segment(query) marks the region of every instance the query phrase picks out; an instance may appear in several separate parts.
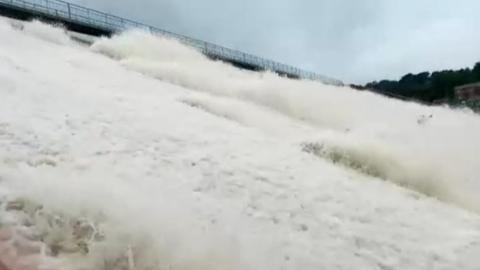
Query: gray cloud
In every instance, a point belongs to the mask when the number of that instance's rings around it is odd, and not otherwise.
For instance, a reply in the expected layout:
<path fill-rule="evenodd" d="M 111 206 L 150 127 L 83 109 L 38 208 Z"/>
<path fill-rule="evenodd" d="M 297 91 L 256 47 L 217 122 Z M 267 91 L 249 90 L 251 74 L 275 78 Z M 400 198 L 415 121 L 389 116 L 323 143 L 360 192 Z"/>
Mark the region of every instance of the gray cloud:
<path fill-rule="evenodd" d="M 396 78 L 408 72 L 418 72 L 429 70 L 466 67 L 480 60 L 480 17 L 477 12 L 480 8 L 480 1 L 474 0 L 455 1 L 451 0 L 406 0 L 402 1 L 386 0 L 302 0 L 164 0 L 160 1 L 156 0 L 76 0 L 74 2 L 145 22 L 169 30 L 199 38 L 328 75 L 350 82 L 362 82 L 386 78 Z"/>

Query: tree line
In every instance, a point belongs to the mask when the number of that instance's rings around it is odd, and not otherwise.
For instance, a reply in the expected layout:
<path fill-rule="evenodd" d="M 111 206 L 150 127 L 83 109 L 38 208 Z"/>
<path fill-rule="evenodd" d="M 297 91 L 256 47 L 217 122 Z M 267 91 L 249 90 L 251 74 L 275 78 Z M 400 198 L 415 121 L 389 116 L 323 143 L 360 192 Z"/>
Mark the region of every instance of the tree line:
<path fill-rule="evenodd" d="M 364 85 L 350 85 L 354 88 L 361 90 L 372 90 L 384 94 L 406 99 L 412 99 L 427 103 L 433 103 L 437 100 L 442 100 L 453 101 L 455 98 L 454 89 L 458 86 L 471 83 L 480 82 L 480 61 L 472 68 L 468 68 L 457 70 L 447 70 L 431 72 L 423 72 L 416 74 L 406 74 L 399 80 L 386 80 L 370 82 Z"/>

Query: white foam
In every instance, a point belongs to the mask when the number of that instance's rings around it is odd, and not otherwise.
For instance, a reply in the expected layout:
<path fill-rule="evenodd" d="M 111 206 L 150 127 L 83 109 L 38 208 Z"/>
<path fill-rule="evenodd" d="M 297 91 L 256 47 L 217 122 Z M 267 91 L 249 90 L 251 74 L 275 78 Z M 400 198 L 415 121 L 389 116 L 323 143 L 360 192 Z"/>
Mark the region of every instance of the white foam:
<path fill-rule="evenodd" d="M 39 38 L 46 41 L 54 43 L 60 45 L 66 45 L 71 44 L 71 40 L 67 34 L 67 32 L 63 26 L 59 25 L 48 25 L 37 20 L 35 20 L 30 22 L 24 23 L 22 30 L 31 35 Z"/>
<path fill-rule="evenodd" d="M 480 117 L 470 112 L 440 107 L 429 107 L 413 103 L 409 103 L 387 98 L 367 92 L 361 92 L 345 87 L 329 86 L 316 82 L 285 79 L 270 73 L 254 73 L 237 69 L 221 62 L 209 60 L 198 52 L 175 41 L 153 36 L 140 31 L 131 31 L 111 38 L 98 41 L 92 46 L 93 50 L 119 59 L 124 66 L 159 79 L 197 90 L 247 101 L 270 108 L 291 118 L 309 123 L 318 128 L 318 133 L 327 130 L 334 132 L 328 140 L 318 139 L 322 143 L 341 149 L 352 158 L 376 167 L 383 172 L 382 177 L 436 197 L 480 212 L 480 193 L 479 175 L 480 159 L 477 155 L 480 151 Z M 227 105 L 219 115 L 243 114 L 249 119 L 252 125 L 266 129 L 274 128 L 270 120 L 251 116 L 251 112 L 244 111 Z M 311 132 L 307 135 L 298 130 L 297 140 L 301 140 L 312 137 Z M 292 127 L 288 125 L 284 127 L 284 134 L 290 133 Z M 433 115 L 424 122 L 419 120 L 428 115 Z M 348 136 L 342 136 L 345 131 L 349 132 Z"/>
<path fill-rule="evenodd" d="M 166 41 L 135 32 L 97 43 L 94 48 L 145 74 L 187 87 L 179 87 L 127 70 L 115 61 L 79 46 L 58 45 L 32 34 L 15 30 L 0 23 L 0 190 L 5 189 L 8 196 L 0 201 L 24 199 L 31 205 L 29 229 L 42 232 L 44 244 L 59 242 L 61 248 L 57 258 L 69 269 L 324 269 L 427 268 L 475 270 L 478 265 L 479 219 L 477 215 L 374 178 L 367 174 L 350 170 L 365 167 L 367 173 L 400 182 L 402 173 L 416 181 L 438 165 L 455 164 L 438 170 L 442 177 L 456 176 L 451 188 L 468 186 L 458 179 L 476 175 L 474 149 L 466 149 L 476 135 L 477 117 L 468 113 L 411 105 L 348 89 L 325 86 L 317 83 L 286 80 L 274 75 L 242 71 L 218 62 L 213 62 L 173 41 Z M 330 154 L 315 156 L 302 152 L 304 143 L 323 144 L 326 149 L 345 158 L 342 164 L 332 164 Z M 100 237 L 75 239 L 76 224 L 79 220 L 91 224 Z M 417 124 L 418 116 L 432 112 L 435 117 L 421 125 Z M 471 137 L 455 130 L 472 128 Z M 20 220 L 26 213 L 10 211 Z M 439 143 L 451 138 L 451 144 Z"/>

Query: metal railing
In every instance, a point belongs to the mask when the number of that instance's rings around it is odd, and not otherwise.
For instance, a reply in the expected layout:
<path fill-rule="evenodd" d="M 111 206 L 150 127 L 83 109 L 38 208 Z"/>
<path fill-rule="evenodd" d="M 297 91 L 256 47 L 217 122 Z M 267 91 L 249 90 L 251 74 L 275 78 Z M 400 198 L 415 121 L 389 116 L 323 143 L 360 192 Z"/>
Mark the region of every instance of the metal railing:
<path fill-rule="evenodd" d="M 119 32 L 133 28 L 138 28 L 149 32 L 153 34 L 174 38 L 187 45 L 195 48 L 207 55 L 256 67 L 260 69 L 272 71 L 297 77 L 304 79 L 315 80 L 330 84 L 342 84 L 340 81 L 280 63 L 228 48 L 161 29 L 131 20 L 95 10 L 60 0 L 0 0 L 0 5 L 27 11 L 35 14 L 51 16 L 65 21 L 84 25 L 110 32 Z"/>

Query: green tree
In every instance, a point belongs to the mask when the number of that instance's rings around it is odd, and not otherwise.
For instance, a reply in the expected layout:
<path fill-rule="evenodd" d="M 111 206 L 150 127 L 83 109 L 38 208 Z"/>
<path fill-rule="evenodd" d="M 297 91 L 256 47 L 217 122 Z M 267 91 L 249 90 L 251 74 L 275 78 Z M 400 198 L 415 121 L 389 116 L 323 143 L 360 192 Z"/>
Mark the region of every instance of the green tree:
<path fill-rule="evenodd" d="M 454 99 L 454 90 L 456 86 L 480 81 L 480 62 L 475 64 L 473 69 L 448 70 L 438 71 L 432 73 L 426 72 L 415 74 L 410 73 L 405 75 L 398 81 L 384 80 L 377 82 L 372 82 L 367 84 L 362 88 L 370 89 L 382 93 L 394 96 L 399 96 L 402 98 L 419 100 L 425 102 L 432 102 L 438 99 Z"/>
<path fill-rule="evenodd" d="M 480 81 L 480 62 L 479 62 L 477 63 L 476 63 L 472 71 L 472 74 L 475 81 Z"/>

